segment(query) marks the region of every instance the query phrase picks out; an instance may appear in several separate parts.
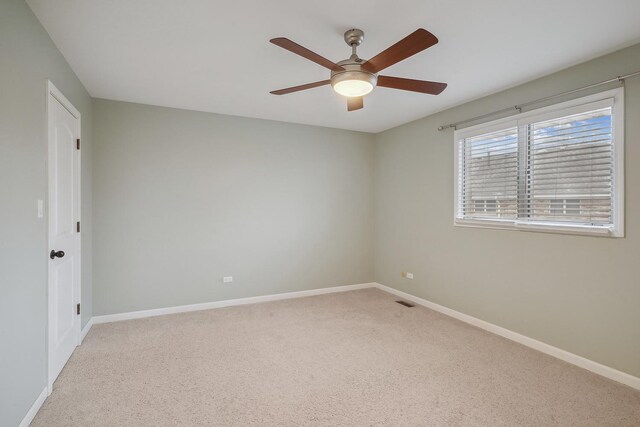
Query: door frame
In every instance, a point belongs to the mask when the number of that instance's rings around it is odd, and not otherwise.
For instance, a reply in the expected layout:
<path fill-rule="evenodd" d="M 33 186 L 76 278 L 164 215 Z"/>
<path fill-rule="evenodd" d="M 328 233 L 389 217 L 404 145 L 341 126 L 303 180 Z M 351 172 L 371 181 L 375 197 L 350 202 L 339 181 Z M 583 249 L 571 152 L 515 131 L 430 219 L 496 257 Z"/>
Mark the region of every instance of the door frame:
<path fill-rule="evenodd" d="M 63 94 L 51 81 L 47 79 L 46 90 L 46 132 L 47 152 L 46 168 L 47 186 L 46 213 L 47 247 L 46 254 L 51 250 L 51 231 L 49 227 L 51 214 L 50 203 L 52 179 L 50 166 L 52 158 L 52 147 L 50 138 L 51 112 L 51 96 L 73 115 L 77 120 L 77 138 L 81 138 L 81 114 Z M 46 260 L 47 266 L 47 284 L 46 288 L 47 302 L 47 328 L 46 332 L 47 362 L 47 388 L 49 396 L 52 391 L 53 384 L 56 378 L 51 377 L 53 362 L 53 352 L 50 344 L 52 337 L 51 327 L 53 323 L 51 318 L 53 302 L 50 290 L 51 282 L 51 274 L 50 261 L 47 256 Z M 77 200 L 76 221 L 81 221 L 81 150 L 75 150 L 75 163 L 77 170 L 74 183 Z M 77 302 L 81 303 L 82 274 L 82 257 L 81 236 L 78 232 L 78 276 L 74 288 L 74 295 L 77 295 Z M 76 346 L 81 344 L 81 318 L 79 314 L 74 328 L 76 333 Z"/>

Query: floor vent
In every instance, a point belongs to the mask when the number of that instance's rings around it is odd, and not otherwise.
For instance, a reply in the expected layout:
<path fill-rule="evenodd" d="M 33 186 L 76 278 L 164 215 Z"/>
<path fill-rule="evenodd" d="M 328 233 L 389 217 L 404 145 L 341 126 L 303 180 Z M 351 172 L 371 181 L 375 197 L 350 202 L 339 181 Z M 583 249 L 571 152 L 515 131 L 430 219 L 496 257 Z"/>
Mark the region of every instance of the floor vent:
<path fill-rule="evenodd" d="M 395 302 L 406 307 L 414 307 L 414 304 L 404 301 L 397 301 Z"/>

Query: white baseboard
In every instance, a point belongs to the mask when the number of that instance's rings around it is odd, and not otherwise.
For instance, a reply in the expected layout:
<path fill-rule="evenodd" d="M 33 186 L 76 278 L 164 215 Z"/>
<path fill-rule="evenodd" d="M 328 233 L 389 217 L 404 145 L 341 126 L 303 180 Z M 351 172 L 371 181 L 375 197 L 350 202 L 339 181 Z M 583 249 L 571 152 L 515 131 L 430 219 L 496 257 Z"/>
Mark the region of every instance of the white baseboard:
<path fill-rule="evenodd" d="M 94 322 L 94 318 L 92 317 L 87 323 L 83 329 L 82 328 L 80 342 L 82 343 L 92 326 Z"/>
<path fill-rule="evenodd" d="M 359 284 L 331 287 L 309 290 L 259 296 L 194 304 L 131 312 L 106 315 L 96 316 L 92 318 L 92 324 L 98 324 L 157 316 L 218 308 L 280 300 L 312 296 L 331 293 L 357 290 L 367 288 L 376 287 L 377 283 L 365 283 Z"/>
<path fill-rule="evenodd" d="M 382 290 L 459 320 L 521 344 L 564 361 L 628 386 L 640 390 L 640 378 L 631 375 L 607 366 L 550 345 L 499 326 L 465 314 L 432 302 L 378 283 L 377 283 L 374 285 Z"/>
<path fill-rule="evenodd" d="M 35 401 L 21 422 L 20 421 L 19 427 L 28 427 L 33 420 L 46 399 L 48 395 L 48 389 L 45 387 Z"/>

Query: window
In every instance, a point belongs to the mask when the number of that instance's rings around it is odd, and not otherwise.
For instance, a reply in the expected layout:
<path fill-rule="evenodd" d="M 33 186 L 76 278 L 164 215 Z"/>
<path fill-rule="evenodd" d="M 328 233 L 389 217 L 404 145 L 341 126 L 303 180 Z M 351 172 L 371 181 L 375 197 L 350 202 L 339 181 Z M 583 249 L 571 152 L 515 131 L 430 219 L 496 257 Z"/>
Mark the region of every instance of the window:
<path fill-rule="evenodd" d="M 623 235 L 623 90 L 617 89 L 455 132 L 456 149 L 455 162 L 455 225 L 608 235 L 619 237 Z"/>

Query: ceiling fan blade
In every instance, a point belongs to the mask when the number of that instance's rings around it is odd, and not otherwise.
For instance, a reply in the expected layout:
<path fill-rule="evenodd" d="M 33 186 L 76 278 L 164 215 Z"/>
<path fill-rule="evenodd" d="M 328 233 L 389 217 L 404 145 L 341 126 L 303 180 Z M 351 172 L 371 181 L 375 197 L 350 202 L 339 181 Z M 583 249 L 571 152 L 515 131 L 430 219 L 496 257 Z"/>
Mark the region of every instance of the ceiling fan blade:
<path fill-rule="evenodd" d="M 378 76 L 377 86 L 403 90 L 436 95 L 440 94 L 447 87 L 447 83 L 442 83 L 429 81 L 417 80 L 386 76 Z"/>
<path fill-rule="evenodd" d="M 372 73 L 376 73 L 390 66 L 414 55 L 438 43 L 437 37 L 424 29 L 420 28 L 411 34 L 369 60 L 361 66 L 363 69 Z"/>
<path fill-rule="evenodd" d="M 333 71 L 344 71 L 344 68 L 298 44 L 286 38 L 282 37 L 271 39 L 270 42 L 291 52 L 301 56 Z"/>
<path fill-rule="evenodd" d="M 325 85 L 330 84 L 330 80 L 325 80 L 312 83 L 296 86 L 278 90 L 272 91 L 269 93 L 276 95 L 282 95 L 295 92 L 313 88 Z"/>
<path fill-rule="evenodd" d="M 347 110 L 349 111 L 353 111 L 364 108 L 363 107 L 363 97 L 350 97 L 348 98 L 347 99 Z"/>

